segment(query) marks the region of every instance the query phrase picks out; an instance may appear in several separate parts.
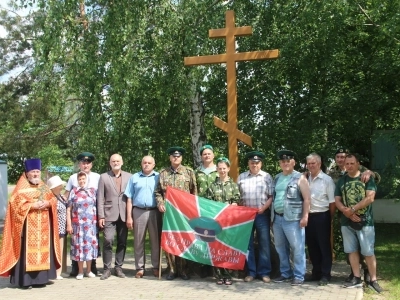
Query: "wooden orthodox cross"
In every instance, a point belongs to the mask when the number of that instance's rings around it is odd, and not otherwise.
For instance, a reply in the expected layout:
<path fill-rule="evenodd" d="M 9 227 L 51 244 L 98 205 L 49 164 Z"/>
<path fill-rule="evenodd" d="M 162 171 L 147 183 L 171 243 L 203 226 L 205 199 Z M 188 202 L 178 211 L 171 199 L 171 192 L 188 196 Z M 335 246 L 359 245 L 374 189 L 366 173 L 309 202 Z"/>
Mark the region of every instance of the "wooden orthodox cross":
<path fill-rule="evenodd" d="M 252 141 L 251 137 L 237 129 L 237 97 L 236 74 L 236 62 L 241 61 L 263 60 L 279 58 L 279 50 L 271 50 L 236 53 L 235 36 L 241 36 L 252 35 L 252 28 L 249 26 L 239 27 L 235 27 L 235 20 L 234 11 L 228 10 L 225 16 L 226 27 L 221 29 L 213 29 L 209 30 L 209 38 L 226 38 L 226 54 L 222 54 L 205 56 L 184 57 L 184 65 L 195 65 L 221 63 L 226 63 L 227 69 L 227 114 L 228 122 L 225 122 L 214 115 L 214 125 L 228 133 L 228 139 L 229 159 L 231 163 L 231 168 L 230 175 L 235 181 L 239 175 L 238 152 L 237 140 L 243 141 L 247 145 L 252 146 Z"/>

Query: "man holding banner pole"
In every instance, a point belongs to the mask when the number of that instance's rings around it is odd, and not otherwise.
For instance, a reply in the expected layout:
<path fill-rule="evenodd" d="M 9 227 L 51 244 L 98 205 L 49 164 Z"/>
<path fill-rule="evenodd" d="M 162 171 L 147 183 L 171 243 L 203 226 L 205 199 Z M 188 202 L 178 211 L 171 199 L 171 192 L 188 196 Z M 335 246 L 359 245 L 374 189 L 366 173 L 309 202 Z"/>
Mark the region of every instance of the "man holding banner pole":
<path fill-rule="evenodd" d="M 180 190 L 196 195 L 197 193 L 197 186 L 194 172 L 191 168 L 181 165 L 182 161 L 182 156 L 185 152 L 184 148 L 175 146 L 168 149 L 167 151 L 171 163 L 170 167 L 165 168 L 159 172 L 159 182 L 155 191 L 155 195 L 159 211 L 163 213 L 166 211 L 165 202 L 166 191 L 168 186 L 174 187 Z M 179 276 L 184 280 L 189 280 L 190 278 L 187 273 L 186 264 L 186 260 L 178 256 L 166 252 L 166 256 L 170 271 L 166 278 L 168 280 L 172 280 Z"/>

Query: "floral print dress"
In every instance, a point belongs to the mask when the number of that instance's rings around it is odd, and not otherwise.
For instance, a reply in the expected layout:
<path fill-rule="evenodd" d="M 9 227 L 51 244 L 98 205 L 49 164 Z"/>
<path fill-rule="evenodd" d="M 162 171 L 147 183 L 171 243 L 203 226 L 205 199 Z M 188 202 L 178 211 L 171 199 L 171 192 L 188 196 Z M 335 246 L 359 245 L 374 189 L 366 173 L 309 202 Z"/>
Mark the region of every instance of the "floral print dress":
<path fill-rule="evenodd" d="M 71 260 L 80 261 L 89 261 L 98 257 L 98 241 L 96 236 L 97 230 L 96 189 L 92 188 L 79 188 L 74 187 L 71 192 L 68 204 L 71 208 L 71 221 L 73 232 L 71 238 Z"/>

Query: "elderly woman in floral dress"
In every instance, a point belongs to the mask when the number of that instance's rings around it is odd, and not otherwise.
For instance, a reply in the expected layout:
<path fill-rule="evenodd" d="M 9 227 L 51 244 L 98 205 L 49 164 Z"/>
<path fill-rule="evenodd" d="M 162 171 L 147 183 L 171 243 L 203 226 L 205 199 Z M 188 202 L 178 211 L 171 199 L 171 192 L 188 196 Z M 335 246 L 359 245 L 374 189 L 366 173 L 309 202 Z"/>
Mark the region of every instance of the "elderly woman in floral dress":
<path fill-rule="evenodd" d="M 84 261 L 86 261 L 86 276 L 90 278 L 96 277 L 96 275 L 91 272 L 91 264 L 92 260 L 97 258 L 98 254 L 98 243 L 96 235 L 97 231 L 96 225 L 97 221 L 96 198 L 96 190 L 93 188 L 86 188 L 87 178 L 87 173 L 81 172 L 77 174 L 79 187 L 72 189 L 69 198 L 67 212 L 67 232 L 71 234 L 71 260 L 74 260 L 78 262 L 78 274 L 75 279 L 81 280 L 84 277 L 83 266 Z"/>

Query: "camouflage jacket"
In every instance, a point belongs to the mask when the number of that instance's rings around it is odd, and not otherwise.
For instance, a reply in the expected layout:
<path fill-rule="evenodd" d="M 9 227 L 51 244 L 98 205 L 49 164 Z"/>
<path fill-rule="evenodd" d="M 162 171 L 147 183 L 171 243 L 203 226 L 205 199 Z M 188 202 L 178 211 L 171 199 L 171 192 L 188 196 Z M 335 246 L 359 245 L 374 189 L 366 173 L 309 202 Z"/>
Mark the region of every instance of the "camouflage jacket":
<path fill-rule="evenodd" d="M 237 184 L 230 178 L 227 182 L 222 182 L 217 178 L 212 182 L 207 190 L 205 197 L 213 200 L 218 202 L 222 202 L 230 204 L 235 203 L 239 204 L 240 196 L 240 192 Z"/>
<path fill-rule="evenodd" d="M 327 169 L 327 174 L 332 178 L 335 184 L 336 185 L 340 177 L 341 178 L 345 173 L 346 175 L 346 171 L 342 171 L 335 163 L 328 171 Z M 374 178 L 376 184 L 378 184 L 380 182 L 381 178 L 379 174 L 377 172 L 373 172 L 375 177 Z M 359 171 L 362 173 L 368 170 L 368 169 L 361 165 L 359 167 Z"/>
<path fill-rule="evenodd" d="M 193 169 L 180 165 L 175 171 L 170 167 L 162 169 L 159 174 L 159 181 L 155 191 L 155 196 L 158 206 L 165 203 L 165 195 L 167 186 L 171 186 L 194 195 L 197 195 L 197 188 L 195 175 Z"/>
<path fill-rule="evenodd" d="M 216 169 L 210 173 L 208 175 L 201 170 L 201 166 L 195 170 L 196 181 L 197 183 L 198 196 L 206 197 L 206 192 L 209 187 L 215 180 L 219 175 Z"/>

